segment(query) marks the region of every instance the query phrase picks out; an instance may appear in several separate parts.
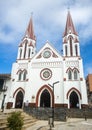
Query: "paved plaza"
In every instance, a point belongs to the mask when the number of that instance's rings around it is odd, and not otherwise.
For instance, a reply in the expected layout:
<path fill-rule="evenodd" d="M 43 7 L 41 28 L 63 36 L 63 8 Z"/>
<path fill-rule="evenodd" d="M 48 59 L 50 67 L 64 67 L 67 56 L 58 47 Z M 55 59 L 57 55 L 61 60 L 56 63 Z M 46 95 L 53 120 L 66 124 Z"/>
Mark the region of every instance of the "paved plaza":
<path fill-rule="evenodd" d="M 28 128 L 25 130 L 92 130 L 92 119 L 86 119 L 88 120 L 83 119 L 73 118 L 68 118 L 66 122 L 62 122 L 58 121 L 60 122 L 56 121 L 54 123 L 54 128 L 52 128 L 50 129 L 49 124 L 48 126 L 48 121 L 46 121 L 40 120 L 35 123 L 37 124 L 35 124 L 29 128 Z"/>

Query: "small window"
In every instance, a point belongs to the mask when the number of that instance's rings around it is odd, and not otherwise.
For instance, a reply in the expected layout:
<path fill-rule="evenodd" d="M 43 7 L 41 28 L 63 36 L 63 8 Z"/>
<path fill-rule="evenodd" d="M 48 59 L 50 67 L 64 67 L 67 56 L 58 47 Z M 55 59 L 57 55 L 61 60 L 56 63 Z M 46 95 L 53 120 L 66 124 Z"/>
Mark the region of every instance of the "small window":
<path fill-rule="evenodd" d="M 18 80 L 21 81 L 22 79 L 22 72 L 19 72 L 19 75 Z"/>
<path fill-rule="evenodd" d="M 71 80 L 72 80 L 72 73 L 70 69 L 68 72 L 68 79 Z"/>
<path fill-rule="evenodd" d="M 65 46 L 65 56 L 67 56 L 67 46 Z"/>
<path fill-rule="evenodd" d="M 20 54 L 19 58 L 21 59 L 22 53 L 22 49 L 20 49 Z"/>
<path fill-rule="evenodd" d="M 74 70 L 74 80 L 77 80 L 78 78 L 78 74 L 77 70 Z"/>
<path fill-rule="evenodd" d="M 78 55 L 78 48 L 76 44 L 75 46 L 75 53 L 77 57 Z"/>
<path fill-rule="evenodd" d="M 25 41 L 24 52 L 24 60 L 26 58 L 26 54 L 27 48 L 27 40 Z"/>
<path fill-rule="evenodd" d="M 28 58 L 30 58 L 30 53 L 31 51 L 29 47 L 28 54 Z"/>
<path fill-rule="evenodd" d="M 73 56 L 72 44 L 72 40 L 73 40 L 71 36 L 69 40 L 70 40 L 70 55 Z"/>
<path fill-rule="evenodd" d="M 24 71 L 23 78 L 23 80 L 26 80 L 26 77 L 27 73 L 28 72 Z"/>

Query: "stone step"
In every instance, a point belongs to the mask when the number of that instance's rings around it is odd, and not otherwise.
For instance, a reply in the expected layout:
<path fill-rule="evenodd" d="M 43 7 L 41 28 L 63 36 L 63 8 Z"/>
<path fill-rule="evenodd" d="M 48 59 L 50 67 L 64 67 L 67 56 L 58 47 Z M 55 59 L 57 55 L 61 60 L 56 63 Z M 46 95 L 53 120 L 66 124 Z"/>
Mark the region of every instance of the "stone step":
<path fill-rule="evenodd" d="M 31 119 L 27 120 L 24 120 L 24 124 L 28 124 L 38 121 L 33 119 L 32 121 L 32 119 L 30 120 Z"/>
<path fill-rule="evenodd" d="M 7 124 L 7 120 L 3 121 L 0 121 L 0 126 L 2 126 L 6 124 Z"/>
<path fill-rule="evenodd" d="M 0 130 L 8 130 L 7 126 L 5 125 L 1 126 L 0 125 Z"/>
<path fill-rule="evenodd" d="M 24 119 L 22 120 L 24 121 L 23 130 L 24 130 L 29 127 L 35 124 L 36 120 L 36 119 L 29 115 L 23 112 L 23 110 L 18 109 L 20 110 L 16 109 L 18 110 L 12 109 L 14 110 L 8 110 L 3 113 L 0 113 L 0 130 L 9 130 L 7 127 L 7 117 L 10 116 L 11 113 L 15 111 L 21 111 L 22 113 L 21 114 Z"/>
<path fill-rule="evenodd" d="M 28 121 L 24 121 L 23 130 L 24 130 L 29 127 L 35 124 L 36 121 L 34 120 L 26 120 Z M 3 129 L 5 130 L 8 129 L 6 124 L 7 124 L 7 122 L 5 123 L 4 121 L 4 124 L 0 125 L 0 130 L 4 130 Z"/>
<path fill-rule="evenodd" d="M 34 125 L 36 122 L 37 121 L 32 121 L 28 123 L 25 123 L 23 126 L 23 130 L 24 130 L 29 127 Z"/>

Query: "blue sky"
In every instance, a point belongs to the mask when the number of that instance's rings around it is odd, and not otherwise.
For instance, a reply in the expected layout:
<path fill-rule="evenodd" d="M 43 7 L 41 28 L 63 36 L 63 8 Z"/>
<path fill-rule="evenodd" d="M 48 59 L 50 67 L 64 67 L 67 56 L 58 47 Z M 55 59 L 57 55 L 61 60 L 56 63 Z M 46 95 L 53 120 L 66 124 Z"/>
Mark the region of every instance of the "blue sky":
<path fill-rule="evenodd" d="M 92 4 L 91 0 L 61 0 L 32 0 L 0 0 L 0 73 L 11 73 L 12 63 L 16 61 L 17 55 L 18 46 L 25 33 L 25 31 L 28 25 L 31 16 L 31 12 L 33 12 L 33 17 L 34 29 L 37 40 L 37 52 L 44 45 L 47 40 L 51 42 L 53 45 L 58 51 L 62 50 L 62 37 L 65 27 L 66 20 L 67 14 L 67 8 L 70 7 L 70 10 L 74 24 L 79 35 L 80 45 L 81 51 L 81 55 L 83 59 L 84 69 L 85 77 L 88 73 L 92 73 Z"/>

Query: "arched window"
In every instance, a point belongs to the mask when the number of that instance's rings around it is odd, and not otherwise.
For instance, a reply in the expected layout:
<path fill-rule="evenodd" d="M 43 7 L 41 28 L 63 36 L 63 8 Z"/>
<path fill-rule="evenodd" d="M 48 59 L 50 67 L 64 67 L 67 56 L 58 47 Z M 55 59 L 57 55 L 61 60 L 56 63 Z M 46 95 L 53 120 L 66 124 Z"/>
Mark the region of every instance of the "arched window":
<path fill-rule="evenodd" d="M 28 72 L 24 71 L 23 76 L 23 80 L 26 80 L 26 77 L 27 73 Z"/>
<path fill-rule="evenodd" d="M 19 75 L 18 79 L 19 81 L 22 80 L 22 72 L 20 70 L 18 77 Z"/>
<path fill-rule="evenodd" d="M 19 57 L 21 60 L 22 53 L 22 49 L 20 49 L 20 53 Z"/>
<path fill-rule="evenodd" d="M 78 55 L 78 48 L 76 44 L 75 46 L 75 53 L 77 57 Z"/>
<path fill-rule="evenodd" d="M 27 42 L 29 41 L 25 40 L 24 52 L 24 58 L 26 58 L 26 56 L 27 44 Z"/>
<path fill-rule="evenodd" d="M 71 57 L 73 54 L 72 50 L 73 52 L 72 47 L 72 37 L 69 38 L 70 44 L 70 53 Z"/>
<path fill-rule="evenodd" d="M 74 80 L 77 80 L 78 78 L 78 74 L 77 70 L 74 70 Z"/>
<path fill-rule="evenodd" d="M 28 58 L 30 58 L 30 53 L 31 51 L 29 47 L 28 54 Z"/>
<path fill-rule="evenodd" d="M 72 80 L 72 73 L 70 69 L 68 72 L 68 79 L 71 80 Z"/>
<path fill-rule="evenodd" d="M 65 47 L 65 56 L 67 56 L 67 44 Z"/>

